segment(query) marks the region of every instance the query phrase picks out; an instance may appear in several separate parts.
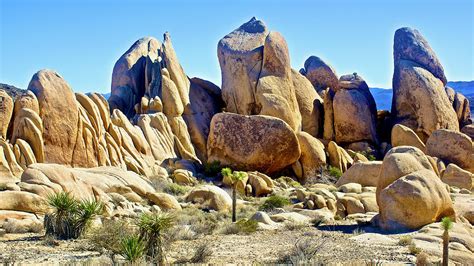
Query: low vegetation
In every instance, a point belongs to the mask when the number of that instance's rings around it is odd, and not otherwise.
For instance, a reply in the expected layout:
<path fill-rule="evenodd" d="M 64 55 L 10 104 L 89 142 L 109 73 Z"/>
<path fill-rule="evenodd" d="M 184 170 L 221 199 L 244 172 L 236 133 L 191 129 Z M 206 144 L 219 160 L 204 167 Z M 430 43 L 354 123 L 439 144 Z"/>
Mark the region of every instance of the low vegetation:
<path fill-rule="evenodd" d="M 204 173 L 206 176 L 213 177 L 220 173 L 222 168 L 220 161 L 214 160 L 214 161 L 207 163 L 204 164 Z"/>
<path fill-rule="evenodd" d="M 146 252 L 151 262 L 156 263 L 163 265 L 166 259 L 164 238 L 166 233 L 170 229 L 174 226 L 174 217 L 168 214 L 164 213 L 159 213 L 157 214 L 143 214 L 139 219 L 137 224 L 139 231 L 139 239 L 144 243 Z"/>
<path fill-rule="evenodd" d="M 95 200 L 87 200 L 79 201 L 74 198 L 67 192 L 62 192 L 48 196 L 48 205 L 54 210 L 47 214 L 44 219 L 44 224 L 46 231 L 46 235 L 51 235 L 61 239 L 72 239 L 79 238 L 89 226 L 93 219 L 103 211 L 103 204 Z"/>
<path fill-rule="evenodd" d="M 338 179 L 342 176 L 342 172 L 339 168 L 331 166 L 329 166 L 329 175 Z"/>
<path fill-rule="evenodd" d="M 234 223 L 230 223 L 226 225 L 222 228 L 221 233 L 226 234 L 250 234 L 256 232 L 258 227 L 258 222 L 253 220 L 247 219 L 242 219 Z"/>
<path fill-rule="evenodd" d="M 281 208 L 291 203 L 289 199 L 285 197 L 277 195 L 270 195 L 260 207 L 259 210 L 264 211 L 271 211 L 277 208 Z"/>
<path fill-rule="evenodd" d="M 411 242 L 413 241 L 411 236 L 409 235 L 403 235 L 405 236 L 401 236 L 398 243 L 400 244 L 398 245 L 404 246 L 408 246 L 413 243 Z"/>
<path fill-rule="evenodd" d="M 121 250 L 120 254 L 128 261 L 133 264 L 141 262 L 143 260 L 143 256 L 145 249 L 145 247 L 143 243 L 138 236 L 134 235 L 132 235 L 124 238 L 121 242 Z"/>

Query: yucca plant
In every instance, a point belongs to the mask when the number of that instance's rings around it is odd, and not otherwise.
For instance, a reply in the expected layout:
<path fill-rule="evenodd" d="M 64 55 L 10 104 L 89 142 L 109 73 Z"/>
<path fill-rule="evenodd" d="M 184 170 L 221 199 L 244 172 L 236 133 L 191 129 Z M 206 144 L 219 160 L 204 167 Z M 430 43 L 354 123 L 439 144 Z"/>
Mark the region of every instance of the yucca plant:
<path fill-rule="evenodd" d="M 157 214 L 143 214 L 139 219 L 137 225 L 139 229 L 140 235 L 140 240 L 145 244 L 145 248 L 148 256 L 150 257 L 152 261 L 161 265 L 164 265 L 165 259 L 163 238 L 165 233 L 174 226 L 174 217 L 168 214 L 164 213 L 159 213 Z"/>
<path fill-rule="evenodd" d="M 79 201 L 67 192 L 59 192 L 59 193 L 48 196 L 47 202 L 53 211 L 45 215 L 44 224 L 47 235 L 53 235 L 61 239 L 77 238 L 81 236 L 94 217 L 102 212 L 103 204 L 93 200 Z"/>
<path fill-rule="evenodd" d="M 80 237 L 83 233 L 90 225 L 90 224 L 95 217 L 103 212 L 104 205 L 102 203 L 95 200 L 83 200 L 78 204 L 74 218 L 74 238 Z"/>
<path fill-rule="evenodd" d="M 47 236 L 48 235 L 54 235 L 59 238 L 66 238 L 72 232 L 72 228 L 70 228 L 72 217 L 78 206 L 78 202 L 67 192 L 58 192 L 60 193 L 49 195 L 47 201 L 49 205 L 53 210 L 53 212 L 46 214 L 44 221 Z"/>
<path fill-rule="evenodd" d="M 225 177 L 229 177 L 232 183 L 232 222 L 236 222 L 236 194 L 237 188 L 236 188 L 238 181 L 240 181 L 247 177 L 247 173 L 239 171 L 232 171 L 230 168 L 226 167 L 221 170 L 221 174 Z"/>
<path fill-rule="evenodd" d="M 139 236 L 133 235 L 124 238 L 121 242 L 121 255 L 128 261 L 133 264 L 137 263 L 138 261 L 139 263 L 142 258 L 145 250 L 145 247 Z"/>
<path fill-rule="evenodd" d="M 453 221 L 448 217 L 443 217 L 441 221 L 441 226 L 444 231 L 443 234 L 443 255 L 442 264 L 443 266 L 447 266 L 449 262 L 449 253 L 448 255 L 449 249 L 449 230 L 451 230 L 453 226 Z"/>

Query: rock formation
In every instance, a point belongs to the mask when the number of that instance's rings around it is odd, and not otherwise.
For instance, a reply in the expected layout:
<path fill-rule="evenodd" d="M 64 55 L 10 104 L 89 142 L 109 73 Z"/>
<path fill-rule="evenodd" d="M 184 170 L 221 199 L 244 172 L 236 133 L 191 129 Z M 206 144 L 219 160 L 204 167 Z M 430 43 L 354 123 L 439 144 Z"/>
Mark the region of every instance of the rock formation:
<path fill-rule="evenodd" d="M 446 81 L 443 68 L 440 63 L 437 57 L 427 42 L 418 31 L 408 28 L 401 28 L 396 31 L 394 39 L 394 61 L 395 69 L 393 79 L 393 87 L 392 112 L 395 122 L 406 126 L 410 128 L 425 142 L 434 130 L 441 129 L 448 129 L 459 131 L 459 124 L 457 115 L 450 102 L 444 88 Z"/>

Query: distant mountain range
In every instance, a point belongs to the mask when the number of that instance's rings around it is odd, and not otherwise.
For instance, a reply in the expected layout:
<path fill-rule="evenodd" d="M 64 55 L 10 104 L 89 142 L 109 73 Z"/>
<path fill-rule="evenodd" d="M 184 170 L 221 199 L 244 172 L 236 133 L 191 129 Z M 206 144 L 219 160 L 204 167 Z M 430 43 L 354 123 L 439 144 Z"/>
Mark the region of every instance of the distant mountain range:
<path fill-rule="evenodd" d="M 393 96 L 392 89 L 376 88 L 369 88 L 376 102 L 378 110 L 391 110 L 392 94 Z M 452 88 L 457 92 L 459 92 L 469 99 L 470 103 L 470 109 L 472 115 L 474 112 L 474 81 L 451 81 L 453 82 L 448 82 L 448 86 Z"/>

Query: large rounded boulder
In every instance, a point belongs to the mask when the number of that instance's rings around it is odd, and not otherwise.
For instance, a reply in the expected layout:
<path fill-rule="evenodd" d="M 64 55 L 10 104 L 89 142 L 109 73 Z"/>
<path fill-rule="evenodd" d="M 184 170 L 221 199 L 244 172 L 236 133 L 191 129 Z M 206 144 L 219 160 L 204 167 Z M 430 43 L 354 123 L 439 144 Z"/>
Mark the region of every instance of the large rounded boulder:
<path fill-rule="evenodd" d="M 426 143 L 427 149 L 427 154 L 431 156 L 437 157 L 443 160 L 447 163 L 453 163 L 464 169 L 474 172 L 474 147 L 470 137 L 462 133 L 450 130 L 441 129 L 433 132 Z"/>
<path fill-rule="evenodd" d="M 299 159 L 301 152 L 297 137 L 291 127 L 281 119 L 261 115 L 247 116 L 229 113 L 219 113 L 212 118 L 210 131 L 207 144 L 208 161 L 211 162 L 216 160 L 221 162 L 221 164 L 229 166 L 236 170 L 257 171 L 268 174 L 281 170 L 294 163 Z"/>
<path fill-rule="evenodd" d="M 379 207 L 379 224 L 383 229 L 392 230 L 417 229 L 427 224 L 435 222 L 446 216 L 454 216 L 453 204 L 446 186 L 435 173 L 427 157 L 418 148 L 407 146 L 399 146 L 389 151 L 383 161 L 378 180 L 376 195 L 377 203 Z"/>

